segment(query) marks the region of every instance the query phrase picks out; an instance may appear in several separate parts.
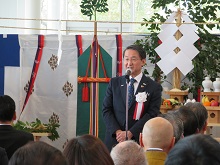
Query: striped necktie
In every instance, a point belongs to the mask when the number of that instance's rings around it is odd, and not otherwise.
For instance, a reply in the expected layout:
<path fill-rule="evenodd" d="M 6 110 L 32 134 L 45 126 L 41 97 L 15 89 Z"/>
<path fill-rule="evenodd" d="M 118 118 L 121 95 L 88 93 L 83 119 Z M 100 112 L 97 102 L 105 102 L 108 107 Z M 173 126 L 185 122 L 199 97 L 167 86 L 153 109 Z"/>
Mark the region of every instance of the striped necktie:
<path fill-rule="evenodd" d="M 134 83 L 137 81 L 133 78 L 131 78 L 130 81 L 130 83 L 128 87 L 128 107 L 130 107 L 133 101 L 134 97 Z"/>

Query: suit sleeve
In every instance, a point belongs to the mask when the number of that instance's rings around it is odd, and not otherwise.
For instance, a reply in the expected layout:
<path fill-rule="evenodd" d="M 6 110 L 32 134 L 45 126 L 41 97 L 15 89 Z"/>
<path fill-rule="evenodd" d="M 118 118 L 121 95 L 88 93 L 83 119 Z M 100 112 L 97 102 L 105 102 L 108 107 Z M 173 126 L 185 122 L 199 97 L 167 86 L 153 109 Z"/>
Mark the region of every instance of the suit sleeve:
<path fill-rule="evenodd" d="M 134 137 L 138 142 L 139 138 L 139 135 L 142 131 L 144 124 L 150 119 L 157 116 L 159 114 L 161 103 L 161 90 L 162 88 L 160 84 L 159 83 L 155 83 L 153 92 L 151 94 L 151 98 L 150 98 L 148 107 L 144 107 L 146 108 L 146 112 L 142 118 L 133 125 L 130 129 L 130 130 Z"/>
<path fill-rule="evenodd" d="M 114 112 L 113 105 L 113 92 L 112 87 L 113 89 L 112 82 L 112 78 L 111 81 L 110 81 L 106 91 L 105 97 L 103 101 L 103 106 L 102 113 L 105 125 L 106 125 L 106 130 L 108 130 L 112 136 L 114 135 L 117 130 L 121 129 L 119 124 L 117 120 L 116 119 Z"/>
<path fill-rule="evenodd" d="M 1 147 L 0 152 L 0 161 L 1 163 L 0 164 L 3 165 L 8 165 L 8 159 L 5 149 L 2 149 Z"/>

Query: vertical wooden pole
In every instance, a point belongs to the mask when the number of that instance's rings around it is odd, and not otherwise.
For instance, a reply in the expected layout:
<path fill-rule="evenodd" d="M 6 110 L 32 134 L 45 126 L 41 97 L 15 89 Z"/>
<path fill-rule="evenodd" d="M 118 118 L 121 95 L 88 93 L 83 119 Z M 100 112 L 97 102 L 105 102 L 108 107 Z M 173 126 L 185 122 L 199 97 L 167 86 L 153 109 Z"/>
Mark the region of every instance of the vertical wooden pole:
<path fill-rule="evenodd" d="M 173 71 L 173 88 L 175 88 L 180 89 L 181 73 L 179 69 L 177 68 L 176 67 Z M 182 21 L 181 16 L 181 11 L 179 8 L 176 15 L 176 26 L 178 27 L 180 26 Z M 178 30 L 175 34 L 176 41 L 177 40 L 178 40 L 182 37 L 182 33 Z M 178 48 L 177 48 L 174 50 L 176 54 L 181 50 Z"/>
<path fill-rule="evenodd" d="M 94 36 L 97 36 L 97 22 L 95 20 L 94 25 Z"/>

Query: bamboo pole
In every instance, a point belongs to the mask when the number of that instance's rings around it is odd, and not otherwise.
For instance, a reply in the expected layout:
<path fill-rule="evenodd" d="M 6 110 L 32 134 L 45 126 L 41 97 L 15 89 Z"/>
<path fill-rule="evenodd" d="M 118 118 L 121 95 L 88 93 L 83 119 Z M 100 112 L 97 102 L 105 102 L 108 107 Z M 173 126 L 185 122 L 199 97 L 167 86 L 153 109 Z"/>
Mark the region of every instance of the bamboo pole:
<path fill-rule="evenodd" d="M 109 82 L 111 78 L 101 78 L 87 77 L 78 77 L 78 83 L 89 83 L 93 82 L 104 83 L 108 83 Z"/>

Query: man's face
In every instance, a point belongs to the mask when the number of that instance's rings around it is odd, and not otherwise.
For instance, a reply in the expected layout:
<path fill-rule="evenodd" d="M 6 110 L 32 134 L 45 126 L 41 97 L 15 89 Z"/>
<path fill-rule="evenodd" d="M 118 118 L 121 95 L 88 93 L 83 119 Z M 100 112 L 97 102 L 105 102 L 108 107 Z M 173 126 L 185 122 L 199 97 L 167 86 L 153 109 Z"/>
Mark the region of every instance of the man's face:
<path fill-rule="evenodd" d="M 141 73 L 142 69 L 142 66 L 144 66 L 146 62 L 146 59 L 142 59 L 141 61 L 141 58 L 139 54 L 136 50 L 129 49 L 125 51 L 124 56 L 124 65 L 125 69 L 126 69 L 130 68 L 131 70 L 131 76 L 134 77 Z"/>

